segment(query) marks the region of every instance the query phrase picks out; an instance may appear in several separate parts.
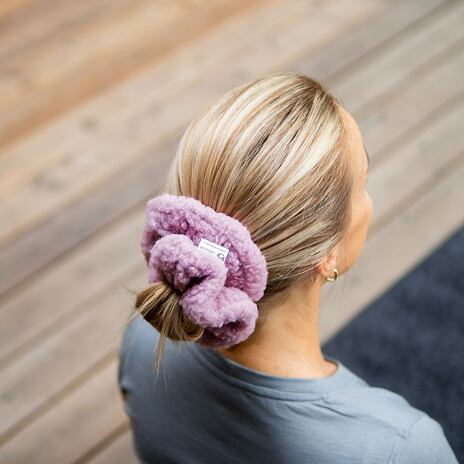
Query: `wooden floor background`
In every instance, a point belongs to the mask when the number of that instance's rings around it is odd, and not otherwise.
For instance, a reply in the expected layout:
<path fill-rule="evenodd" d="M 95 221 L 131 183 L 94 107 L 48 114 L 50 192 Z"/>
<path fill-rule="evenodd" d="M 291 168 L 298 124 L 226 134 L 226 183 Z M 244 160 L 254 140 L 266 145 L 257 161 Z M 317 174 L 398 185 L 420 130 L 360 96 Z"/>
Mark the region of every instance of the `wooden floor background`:
<path fill-rule="evenodd" d="M 368 188 L 374 201 L 374 215 L 366 246 L 356 266 L 338 282 L 324 288 L 321 323 L 323 340 L 327 340 L 367 305 L 449 237 L 464 221 L 464 2 L 457 0 L 176 0 L 2 0 L 0 8 L 0 463 L 134 463 L 129 426 L 121 405 L 116 382 L 118 335 L 133 301 L 126 287 L 139 288 L 146 284 L 146 268 L 138 247 L 146 201 L 157 193 L 183 129 L 203 106 L 230 88 L 273 70 L 301 71 L 324 81 L 358 121 L 372 160 Z"/>

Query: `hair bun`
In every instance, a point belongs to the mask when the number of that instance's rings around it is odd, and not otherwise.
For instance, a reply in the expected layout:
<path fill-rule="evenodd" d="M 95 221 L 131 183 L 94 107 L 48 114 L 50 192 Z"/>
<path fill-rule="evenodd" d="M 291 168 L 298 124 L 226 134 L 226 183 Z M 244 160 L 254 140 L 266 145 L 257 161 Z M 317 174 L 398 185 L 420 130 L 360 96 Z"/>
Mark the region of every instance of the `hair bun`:
<path fill-rule="evenodd" d="M 194 198 L 167 194 L 162 194 L 148 201 L 146 209 L 146 220 L 140 245 L 147 262 L 150 282 L 165 280 L 182 294 L 179 302 L 185 315 L 192 321 L 205 329 L 204 337 L 198 342 L 208 346 L 230 346 L 244 340 L 253 332 L 258 314 L 256 302 L 263 296 L 267 281 L 267 268 L 266 261 L 259 248 L 252 240 L 248 230 L 241 222 L 223 213 L 219 213 Z M 198 247 L 202 238 L 211 243 L 228 249 L 227 256 L 220 259 L 209 251 Z"/>

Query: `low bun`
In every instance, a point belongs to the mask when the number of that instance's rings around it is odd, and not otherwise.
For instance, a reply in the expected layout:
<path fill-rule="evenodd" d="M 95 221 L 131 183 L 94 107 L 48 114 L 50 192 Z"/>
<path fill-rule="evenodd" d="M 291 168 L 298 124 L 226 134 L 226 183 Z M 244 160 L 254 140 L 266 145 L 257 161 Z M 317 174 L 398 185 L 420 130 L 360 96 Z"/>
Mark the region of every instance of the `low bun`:
<path fill-rule="evenodd" d="M 205 330 L 193 322 L 185 316 L 179 303 L 180 296 L 174 289 L 164 282 L 155 282 L 137 294 L 135 304 L 137 311 L 152 325 L 160 332 L 164 332 L 166 336 L 174 340 L 183 341 L 195 341 L 199 339 Z"/>
<path fill-rule="evenodd" d="M 193 342 L 198 341 L 203 335 L 205 329 L 199 326 L 186 317 L 179 303 L 181 294 L 168 284 L 166 281 L 155 282 L 136 294 L 135 301 L 135 307 L 138 313 L 160 333 L 160 341 L 157 351 L 156 364 L 159 368 L 161 354 L 163 350 L 166 336 L 172 340 Z"/>

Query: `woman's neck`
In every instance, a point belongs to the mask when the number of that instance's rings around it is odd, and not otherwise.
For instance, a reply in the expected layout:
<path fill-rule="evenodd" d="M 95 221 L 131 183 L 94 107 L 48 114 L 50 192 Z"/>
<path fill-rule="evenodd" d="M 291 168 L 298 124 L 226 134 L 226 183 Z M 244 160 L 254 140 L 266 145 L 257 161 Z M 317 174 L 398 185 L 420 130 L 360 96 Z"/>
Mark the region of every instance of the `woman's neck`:
<path fill-rule="evenodd" d="M 256 329 L 248 339 L 230 349 L 222 348 L 217 349 L 218 352 L 236 362 L 252 369 L 272 375 L 286 377 L 320 378 L 330 376 L 336 371 L 337 367 L 333 362 L 325 360 L 321 350 L 319 332 L 319 314 L 320 284 L 309 287 L 300 287 L 294 290 L 285 302 L 270 308 L 266 308 L 266 320 L 261 325 L 258 320 Z"/>

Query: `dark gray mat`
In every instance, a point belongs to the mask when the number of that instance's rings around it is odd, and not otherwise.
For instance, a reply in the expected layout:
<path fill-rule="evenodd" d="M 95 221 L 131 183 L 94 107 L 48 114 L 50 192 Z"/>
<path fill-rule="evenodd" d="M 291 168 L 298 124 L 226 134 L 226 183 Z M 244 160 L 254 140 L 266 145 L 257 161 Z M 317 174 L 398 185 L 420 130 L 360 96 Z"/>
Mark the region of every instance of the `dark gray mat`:
<path fill-rule="evenodd" d="M 464 462 L 464 226 L 400 281 L 369 305 L 363 312 L 323 346 L 323 353 L 339 359 L 349 368 L 373 386 L 387 388 L 405 397 L 413 406 L 426 412 L 443 426 L 445 434 L 460 462 Z"/>

